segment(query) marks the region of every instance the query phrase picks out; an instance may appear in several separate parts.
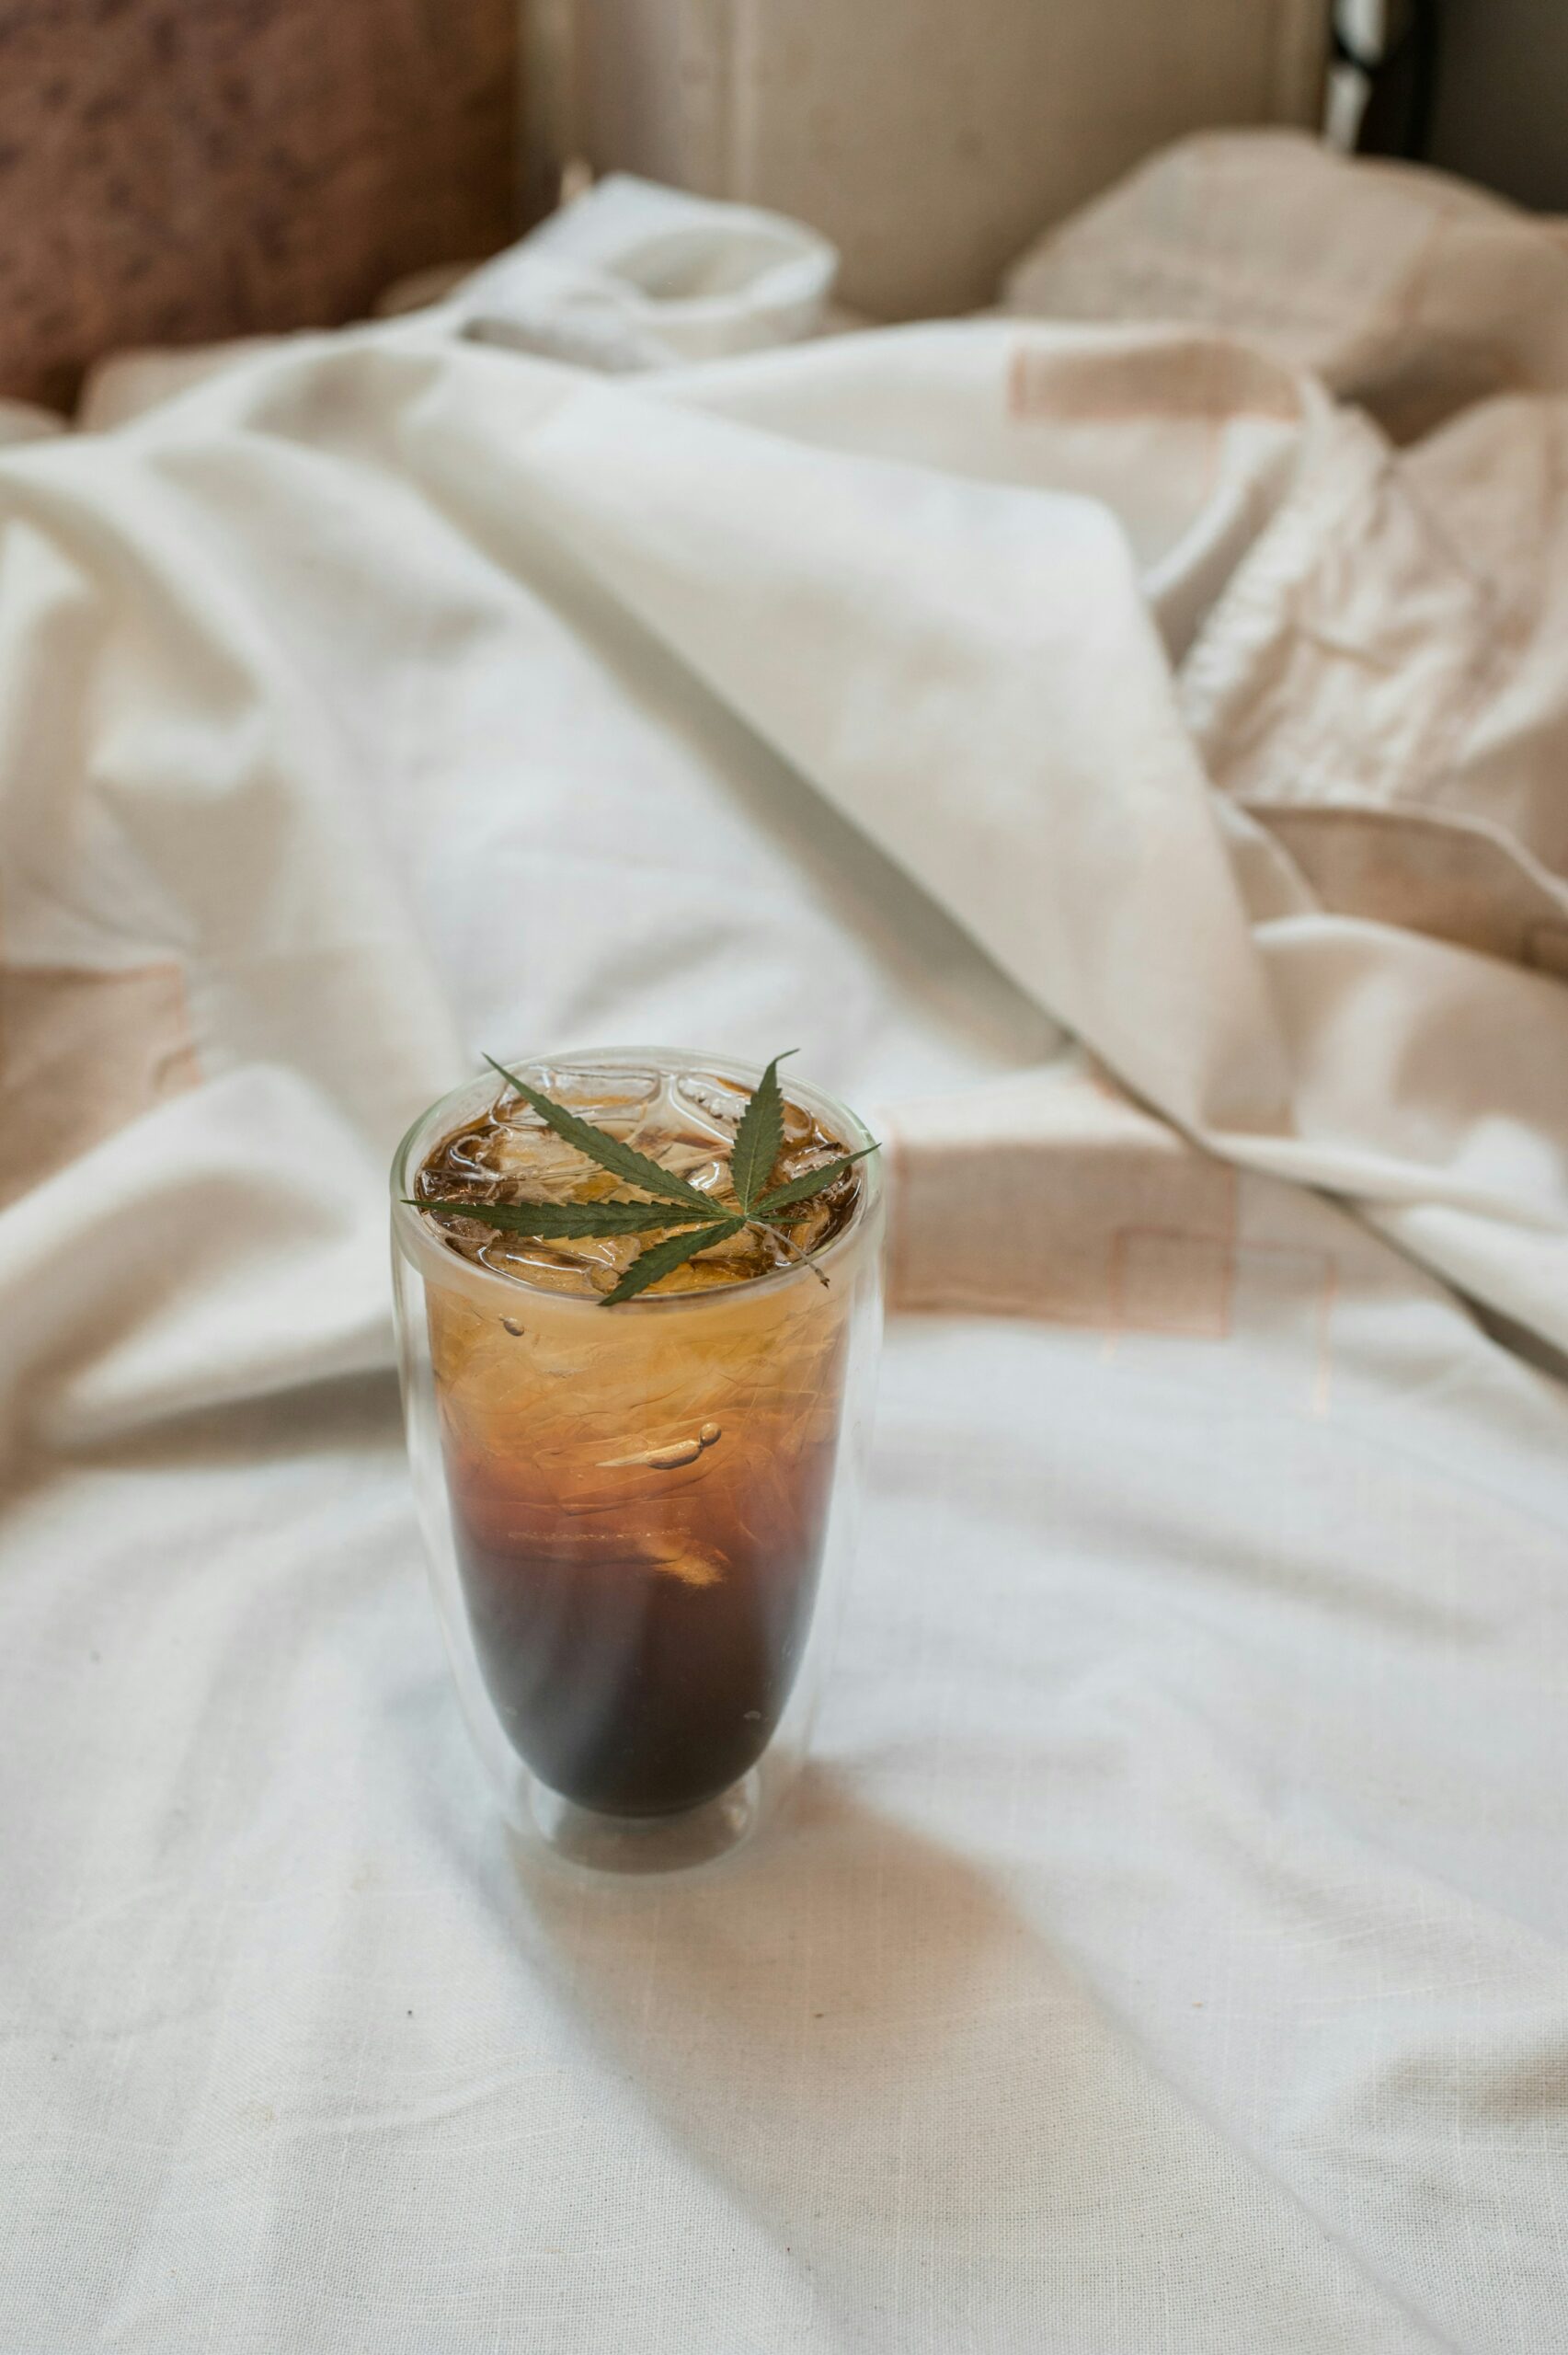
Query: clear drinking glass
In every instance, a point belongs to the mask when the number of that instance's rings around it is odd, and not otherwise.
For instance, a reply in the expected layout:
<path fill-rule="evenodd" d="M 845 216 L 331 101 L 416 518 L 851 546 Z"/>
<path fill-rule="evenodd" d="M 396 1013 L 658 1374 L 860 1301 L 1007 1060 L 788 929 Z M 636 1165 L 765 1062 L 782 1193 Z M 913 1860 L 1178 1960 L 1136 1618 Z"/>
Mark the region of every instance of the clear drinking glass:
<path fill-rule="evenodd" d="M 577 1862 L 618 1870 L 659 1870 L 707 1861 L 746 1838 L 777 1802 L 802 1759 L 837 1620 L 863 1486 L 881 1317 L 881 1155 L 858 1163 L 858 1194 L 846 1223 L 804 1262 L 697 1290 L 646 1293 L 612 1308 L 528 1269 L 475 1262 L 406 1199 L 430 1152 L 508 1093 L 489 1075 L 456 1089 L 419 1119 L 398 1149 L 392 1174 L 395 1283 L 408 1450 L 435 1591 L 465 1717 L 505 1814 L 517 1832 Z M 721 1056 L 630 1047 L 512 1063 L 532 1084 L 624 1135 L 658 1104 L 724 1139 L 761 1074 Z M 853 1111 L 789 1080 L 785 1097 L 850 1152 L 872 1142 Z"/>

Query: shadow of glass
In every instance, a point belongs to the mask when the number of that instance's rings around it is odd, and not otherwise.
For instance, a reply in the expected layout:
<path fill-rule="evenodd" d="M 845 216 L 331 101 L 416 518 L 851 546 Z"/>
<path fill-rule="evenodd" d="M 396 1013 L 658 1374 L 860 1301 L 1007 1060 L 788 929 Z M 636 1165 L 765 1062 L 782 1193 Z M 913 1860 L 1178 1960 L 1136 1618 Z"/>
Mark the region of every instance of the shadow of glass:
<path fill-rule="evenodd" d="M 1148 2138 L 1147 2092 L 1066 1968 L 973 1866 L 881 1814 L 818 1772 L 765 1845 L 712 1871 L 651 1883 L 598 1883 L 520 1857 L 534 1956 L 619 2075 L 631 2078 L 668 2134 L 805 2267 L 859 2345 L 1003 2345 L 1053 2266 L 1043 2220 L 1127 2194 L 1125 2137 Z"/>
<path fill-rule="evenodd" d="M 599 1879 L 504 1846 L 435 1671 L 406 1690 L 407 1807 L 464 1883 L 492 1941 L 498 1974 L 471 1986 L 505 2043 L 537 2055 L 540 2031 L 504 2025 L 513 2004 L 531 2020 L 541 1994 L 568 2029 L 560 2188 L 520 2192 L 520 2216 L 562 2218 L 536 2249 L 537 2221 L 521 2225 L 533 2289 L 578 2315 L 581 2262 L 602 2234 L 621 2258 L 645 2265 L 638 2326 L 687 2333 L 681 2344 L 1015 2355 L 1024 2348 L 1091 2355 L 1351 2346 L 1402 2355 L 1428 2340 L 1283 2188 L 1150 2066 L 1020 1903 L 1052 1901 L 1048 1885 L 1024 1872 L 1016 1904 L 977 1861 L 888 1816 L 825 1770 L 808 1773 L 785 1820 L 723 1865 L 661 1879 Z M 727 2209 L 784 2259 L 767 2291 L 725 2219 Z M 734 2334 L 715 2338 L 710 2323 L 734 2286 Z M 789 2302 L 760 2329 L 758 2297 Z"/>

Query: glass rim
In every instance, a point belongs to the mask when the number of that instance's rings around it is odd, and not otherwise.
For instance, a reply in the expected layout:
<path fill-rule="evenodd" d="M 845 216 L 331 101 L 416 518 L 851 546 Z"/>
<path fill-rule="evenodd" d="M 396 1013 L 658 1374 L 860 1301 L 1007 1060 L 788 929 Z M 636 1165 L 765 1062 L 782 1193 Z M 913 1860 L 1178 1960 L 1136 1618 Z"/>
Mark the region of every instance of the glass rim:
<path fill-rule="evenodd" d="M 426 1150 L 445 1132 L 448 1114 L 454 1125 L 461 1106 L 486 1083 L 498 1087 L 494 1073 L 474 1073 L 430 1104 L 411 1122 L 393 1155 L 390 1176 L 394 1243 L 416 1269 L 439 1268 L 442 1274 L 514 1302 L 520 1294 L 550 1302 L 552 1310 L 595 1312 L 604 1305 L 602 1299 L 553 1289 L 465 1258 L 441 1244 L 423 1212 L 406 1200 L 409 1177 Z M 850 1219 L 827 1243 L 800 1260 L 738 1281 L 670 1293 L 646 1292 L 617 1305 L 617 1315 L 716 1308 L 815 1279 L 861 1236 L 882 1196 L 884 1150 L 860 1116 L 839 1098 L 780 1074 L 786 1098 L 818 1115 L 852 1152 L 877 1142 L 879 1148 L 857 1165 L 860 1188 Z M 765 1068 L 724 1052 L 636 1044 L 509 1054 L 496 1060 L 525 1072 L 542 1067 L 593 1069 L 597 1066 L 637 1063 L 662 1072 L 704 1071 L 756 1087 Z"/>

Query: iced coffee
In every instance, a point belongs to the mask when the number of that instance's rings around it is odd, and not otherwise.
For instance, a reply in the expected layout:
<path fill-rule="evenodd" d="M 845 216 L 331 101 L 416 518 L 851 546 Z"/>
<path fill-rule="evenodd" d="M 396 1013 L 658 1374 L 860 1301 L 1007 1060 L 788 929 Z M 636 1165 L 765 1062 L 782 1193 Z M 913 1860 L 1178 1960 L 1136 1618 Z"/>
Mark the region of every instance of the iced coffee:
<path fill-rule="evenodd" d="M 548 1236 L 504 1231 L 495 1220 L 509 1204 L 654 1203 L 645 1190 L 586 1158 L 499 1078 L 445 1123 L 430 1122 L 405 1175 L 428 1335 L 429 1381 L 458 1586 L 479 1677 L 507 1743 L 543 1786 L 575 1807 L 620 1819 L 658 1818 L 698 1808 L 739 1784 L 767 1751 L 793 1696 L 811 1631 L 839 1480 L 847 1385 L 876 1313 L 876 1162 L 857 1161 L 811 1198 L 692 1252 L 634 1299 L 603 1304 L 657 1234 Z M 521 1077 L 711 1200 L 718 1216 L 736 1210 L 730 1159 L 750 1092 L 747 1076 L 690 1058 L 600 1058 L 531 1064 Z M 767 1182 L 775 1193 L 864 1148 L 865 1132 L 841 1108 L 786 1086 L 778 1148 Z"/>

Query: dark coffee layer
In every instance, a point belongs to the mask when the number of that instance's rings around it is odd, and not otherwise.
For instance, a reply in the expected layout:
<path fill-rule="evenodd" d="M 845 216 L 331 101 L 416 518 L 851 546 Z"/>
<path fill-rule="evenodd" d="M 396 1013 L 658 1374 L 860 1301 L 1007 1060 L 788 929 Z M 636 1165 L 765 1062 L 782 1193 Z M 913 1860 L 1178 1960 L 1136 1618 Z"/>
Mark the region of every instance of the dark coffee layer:
<path fill-rule="evenodd" d="M 474 1513 L 475 1481 L 460 1474 L 452 1480 L 460 1564 L 480 1667 L 498 1716 L 514 1750 L 551 1789 L 584 1807 L 621 1816 L 656 1815 L 692 1808 L 728 1788 L 757 1762 L 776 1729 L 798 1668 L 815 1600 L 833 1450 L 797 1471 L 797 1510 L 788 1529 L 767 1541 L 728 1524 L 721 1551 L 701 1511 L 686 1515 L 682 1534 L 666 1539 L 673 1562 L 653 1560 L 647 1521 L 632 1531 L 609 1519 L 588 1534 L 564 1528 L 497 1545 L 493 1511 Z"/>

